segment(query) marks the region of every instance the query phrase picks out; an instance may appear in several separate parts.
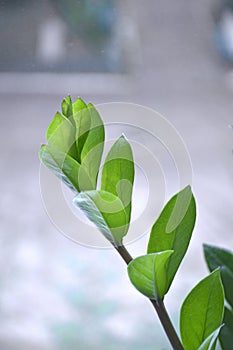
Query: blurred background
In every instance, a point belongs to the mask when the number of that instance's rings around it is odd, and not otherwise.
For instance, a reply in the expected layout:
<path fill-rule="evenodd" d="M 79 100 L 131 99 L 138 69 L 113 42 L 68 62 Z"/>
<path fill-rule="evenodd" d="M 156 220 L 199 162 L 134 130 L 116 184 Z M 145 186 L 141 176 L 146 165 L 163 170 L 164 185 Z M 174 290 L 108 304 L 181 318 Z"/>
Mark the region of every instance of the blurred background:
<path fill-rule="evenodd" d="M 230 126 L 233 122 L 233 1 L 149 0 L 145 1 L 119 0 L 41 0 L 9 0 L 0 2 L 0 102 L 1 112 L 0 143 L 1 156 L 0 235 L 0 348 L 6 350 L 61 350 L 70 349 L 134 350 L 171 349 L 150 304 L 129 284 L 124 264 L 113 250 L 90 249 L 76 244 L 61 235 L 51 223 L 44 209 L 40 195 L 38 149 L 45 139 L 45 130 L 60 104 L 61 99 L 68 94 L 95 103 L 118 101 L 132 102 L 153 108 L 165 116 L 179 132 L 189 151 L 193 168 L 193 185 L 198 207 L 198 219 L 189 251 L 166 300 L 166 304 L 177 329 L 179 307 L 188 292 L 207 272 L 202 253 L 202 243 L 216 244 L 233 250 L 233 207 L 232 184 L 233 167 L 232 162 L 233 131 Z M 127 247 L 134 256 L 145 253 L 147 238 L 145 236 Z M 180 189 L 174 186 L 172 193 Z"/>

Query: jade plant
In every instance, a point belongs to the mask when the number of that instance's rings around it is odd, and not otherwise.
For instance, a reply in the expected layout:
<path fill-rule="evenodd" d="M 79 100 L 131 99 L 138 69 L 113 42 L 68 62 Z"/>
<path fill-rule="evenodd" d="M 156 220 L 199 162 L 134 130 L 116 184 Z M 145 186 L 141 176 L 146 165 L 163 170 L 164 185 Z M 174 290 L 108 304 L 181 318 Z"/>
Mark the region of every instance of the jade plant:
<path fill-rule="evenodd" d="M 124 245 L 124 238 L 127 234 L 130 225 L 134 176 L 134 167 L 133 152 L 129 143 L 124 135 L 120 136 L 111 147 L 100 171 L 101 162 L 105 139 L 104 125 L 98 111 L 91 103 L 87 104 L 80 98 L 73 103 L 69 96 L 62 101 L 61 112 L 56 113 L 47 130 L 46 136 L 48 144 L 40 146 L 39 157 L 42 163 L 64 182 L 73 192 L 74 196 L 73 203 L 84 212 L 120 255 L 127 265 L 129 279 L 138 291 L 148 298 L 157 313 L 172 348 L 176 350 L 214 350 L 222 324 L 224 309 L 224 292 L 217 263 L 212 272 L 195 286 L 184 300 L 180 313 L 180 337 L 176 331 L 167 312 L 164 301 L 166 295 L 169 291 L 179 267 L 187 251 L 195 224 L 196 214 L 196 208 L 195 199 L 190 186 L 184 188 L 170 199 L 155 222 L 151 229 L 147 250 L 144 255 L 133 259 Z"/>

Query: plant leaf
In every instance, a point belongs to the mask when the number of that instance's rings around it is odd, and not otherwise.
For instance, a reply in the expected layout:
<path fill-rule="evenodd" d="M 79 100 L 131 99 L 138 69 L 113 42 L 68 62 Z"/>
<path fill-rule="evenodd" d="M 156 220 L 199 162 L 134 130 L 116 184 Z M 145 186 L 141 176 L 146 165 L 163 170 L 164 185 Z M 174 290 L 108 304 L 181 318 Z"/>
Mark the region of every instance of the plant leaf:
<path fill-rule="evenodd" d="M 65 116 L 58 112 L 57 112 L 50 124 L 47 130 L 46 135 L 47 140 L 49 145 L 53 148 L 58 150 L 66 154 L 67 152 L 71 157 L 75 158 L 75 149 L 72 147 L 75 143 L 75 130 L 73 124 Z"/>
<path fill-rule="evenodd" d="M 230 305 L 233 307 L 233 254 L 231 251 L 221 248 L 213 246 L 207 245 L 203 245 L 204 249 L 205 259 L 207 263 L 209 270 L 212 271 L 218 267 L 220 267 L 220 270 L 223 284 L 225 292 L 225 296 Z"/>
<path fill-rule="evenodd" d="M 104 128 L 102 120 L 93 105 L 89 104 L 88 107 L 79 97 L 73 104 L 69 95 L 62 102 L 62 110 L 63 114 L 57 112 L 47 130 L 46 137 L 48 142 L 48 146 L 43 146 L 40 151 L 39 156 L 42 162 L 48 167 L 72 189 L 78 191 L 94 190 L 96 187 L 98 171 L 100 166 L 104 143 Z"/>
<path fill-rule="evenodd" d="M 134 179 L 134 164 L 132 150 L 130 145 L 123 135 L 113 144 L 110 150 L 106 157 L 102 172 L 101 183 L 101 189 L 110 192 L 115 195 L 119 197 L 123 204 L 127 215 L 127 222 L 130 223 L 131 209 L 131 203 L 132 191 Z"/>
<path fill-rule="evenodd" d="M 91 123 L 89 132 L 81 153 L 81 164 L 85 169 L 89 176 L 90 180 L 92 184 L 92 189 L 96 189 L 97 178 L 103 151 L 105 136 L 105 132 L 103 123 L 101 118 L 98 112 L 93 105 L 89 103 L 88 106 L 88 110 L 90 114 L 91 119 Z"/>
<path fill-rule="evenodd" d="M 172 255 L 173 251 L 170 250 L 157 253 L 149 254 L 142 256 L 138 257 L 129 263 L 128 268 L 128 274 L 131 282 L 139 292 L 140 292 L 151 299 L 158 300 L 163 298 L 166 292 L 167 284 L 167 263 L 170 256 Z"/>
<path fill-rule="evenodd" d="M 91 125 L 91 118 L 89 110 L 84 102 L 81 98 L 78 98 L 73 104 L 73 118 L 76 128 L 75 140 L 76 139 L 77 160 L 81 163 L 81 156 L 82 150 L 87 138 Z"/>
<path fill-rule="evenodd" d="M 168 280 L 167 288 L 169 288 L 181 262 L 187 250 L 190 241 L 196 218 L 196 209 L 195 200 L 189 185 L 181 191 L 170 199 L 164 208 L 158 219 L 156 221 L 152 228 L 148 245 L 147 253 L 152 253 L 167 250 L 174 250 L 174 254 L 170 258 L 167 266 Z"/>
<path fill-rule="evenodd" d="M 180 326 L 181 336 L 185 350 L 197 350 L 207 338 L 221 325 L 224 311 L 224 294 L 220 276 L 220 270 L 215 270 L 208 276 L 199 282 L 187 296 L 182 306 L 180 316 Z"/>
<path fill-rule="evenodd" d="M 71 190 L 80 192 L 80 189 L 78 183 L 78 179 L 80 167 L 79 163 L 68 155 L 55 149 L 50 146 L 42 145 L 39 152 L 39 157 L 42 163 L 46 166 L 71 189 Z"/>
<path fill-rule="evenodd" d="M 67 118 L 73 121 L 72 117 L 73 115 L 73 110 L 72 101 L 70 96 L 68 96 L 64 99 L 63 100 L 61 105 L 62 109 L 62 114 Z"/>
<path fill-rule="evenodd" d="M 220 333 L 219 339 L 223 350 L 227 350 L 232 348 L 233 336 L 233 313 L 226 307 L 225 307 L 223 323 L 223 326 Z"/>
<path fill-rule="evenodd" d="M 82 210 L 86 215 L 96 226 L 107 239 L 112 243 L 117 246 L 122 245 L 123 236 L 127 233 L 128 227 L 126 220 L 126 214 L 122 203 L 118 197 L 109 192 L 99 190 L 101 191 L 90 191 L 82 192 L 76 196 L 73 200 L 74 204 Z"/>
<path fill-rule="evenodd" d="M 208 336 L 198 349 L 199 350 L 215 350 L 216 346 L 216 342 L 219 335 L 220 329 L 221 331 L 222 326 L 220 326 L 213 332 Z"/>
<path fill-rule="evenodd" d="M 78 98 L 72 105 L 73 115 L 74 115 L 80 111 L 81 110 L 86 109 L 86 107 L 87 107 L 85 102 L 80 98 Z"/>

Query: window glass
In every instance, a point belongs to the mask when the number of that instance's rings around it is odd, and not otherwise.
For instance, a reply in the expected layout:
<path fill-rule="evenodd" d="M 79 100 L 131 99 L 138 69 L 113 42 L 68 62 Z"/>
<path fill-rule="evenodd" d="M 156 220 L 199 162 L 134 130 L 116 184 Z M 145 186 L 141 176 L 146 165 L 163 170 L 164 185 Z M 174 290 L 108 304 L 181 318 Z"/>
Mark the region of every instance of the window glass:
<path fill-rule="evenodd" d="M 119 40 L 119 12 L 116 7 L 116 0 L 99 0 L 101 1 L 87 0 L 78 1 L 72 0 L 45 0 L 41 1 L 19 0 L 12 0 L 8 1 L 1 1 L 0 22 L 0 34 L 1 56 L 0 71 L 39 72 L 121 72 L 125 70 L 124 57 L 122 48 L 124 44 L 122 40 Z"/>

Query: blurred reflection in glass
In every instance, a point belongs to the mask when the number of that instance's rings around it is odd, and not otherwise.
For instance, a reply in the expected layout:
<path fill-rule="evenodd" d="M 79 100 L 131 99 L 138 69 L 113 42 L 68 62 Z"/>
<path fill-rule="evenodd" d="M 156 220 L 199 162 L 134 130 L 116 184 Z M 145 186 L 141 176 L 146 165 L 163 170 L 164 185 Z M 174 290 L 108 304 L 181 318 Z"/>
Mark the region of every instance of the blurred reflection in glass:
<path fill-rule="evenodd" d="M 17 0 L 12 1 L 2 1 L 0 15 L 0 31 L 1 58 L 0 71 L 6 71 L 10 72 L 14 71 L 31 72 L 35 71 L 64 72 L 121 72 L 124 66 L 121 47 L 122 41 L 118 39 L 120 27 L 119 22 L 119 14 L 116 8 L 115 0 L 102 0 L 98 1 L 88 0 L 77 1 L 73 0 L 47 0 L 40 2 L 25 0 Z"/>
<path fill-rule="evenodd" d="M 215 39 L 217 48 L 223 58 L 227 61 L 233 64 L 233 0 L 227 0 L 223 1 L 219 1 L 217 6 L 216 4 L 214 10 L 215 32 Z"/>

